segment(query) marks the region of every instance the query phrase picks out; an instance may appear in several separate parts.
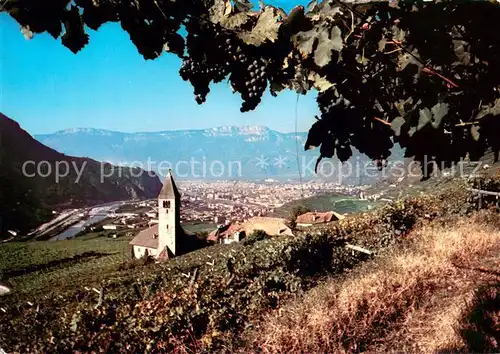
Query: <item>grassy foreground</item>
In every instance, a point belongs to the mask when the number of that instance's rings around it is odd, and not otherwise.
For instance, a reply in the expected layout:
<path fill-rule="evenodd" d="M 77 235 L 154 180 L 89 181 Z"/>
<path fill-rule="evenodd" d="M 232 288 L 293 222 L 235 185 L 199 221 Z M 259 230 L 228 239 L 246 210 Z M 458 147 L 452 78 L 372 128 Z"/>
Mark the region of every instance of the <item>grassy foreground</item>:
<path fill-rule="evenodd" d="M 118 265 L 130 258 L 130 237 L 121 237 L 116 239 L 97 236 L 93 238 L 88 237 L 59 241 L 11 242 L 0 245 L 0 262 L 1 282 L 9 286 L 13 291 L 12 297 L 29 299 L 43 294 L 54 293 L 58 294 L 66 290 L 85 284 L 93 284 L 101 278 L 118 270 Z"/>
<path fill-rule="evenodd" d="M 384 202 L 363 200 L 353 197 L 344 195 L 328 194 L 324 194 L 293 201 L 285 204 L 274 211 L 273 215 L 279 217 L 288 218 L 298 206 L 309 210 L 323 212 L 334 210 L 335 211 L 342 214 L 351 214 L 365 212 L 385 204 Z"/>
<path fill-rule="evenodd" d="M 100 352 L 119 353 L 142 352 L 287 352 L 306 351 L 355 352 L 363 350 L 393 350 L 393 343 L 408 351 L 414 351 L 416 343 L 424 349 L 442 347 L 467 349 L 468 341 L 450 340 L 438 345 L 425 344 L 426 332 L 412 338 L 415 328 L 425 328 L 419 324 L 431 322 L 427 317 L 434 310 L 452 306 L 442 301 L 473 292 L 476 284 L 460 285 L 461 272 L 478 272 L 465 267 L 495 268 L 495 259 L 486 251 L 496 239 L 497 214 L 489 211 L 474 217 L 474 205 L 467 202 L 469 197 L 462 185 L 433 196 L 421 196 L 400 201 L 372 212 L 349 217 L 341 221 L 313 228 L 295 237 L 276 237 L 265 240 L 247 240 L 239 244 L 212 246 L 159 264 L 118 263 L 93 267 L 89 262 L 80 278 L 70 272 L 60 277 L 66 285 L 47 293 L 32 291 L 5 297 L 0 306 L 0 347 L 10 352 Z M 494 313 L 474 315 L 459 302 L 460 306 L 450 318 L 462 321 L 461 327 L 469 337 L 478 334 L 477 327 L 487 323 L 480 318 L 496 318 Z M 488 309 L 491 290 L 485 290 L 481 304 Z M 467 235 L 478 228 L 483 231 L 480 237 L 468 239 Z M 353 250 L 350 244 L 372 251 L 372 255 Z M 465 263 L 458 255 L 473 254 Z M 411 329 L 402 341 L 397 335 Z M 325 312 L 315 311 L 312 318 L 308 313 L 316 307 Z M 483 342 L 495 345 L 490 335 Z M 26 269 L 25 264 L 10 269 Z M 484 279 L 476 275 L 470 279 Z"/>
<path fill-rule="evenodd" d="M 453 219 L 446 223 L 435 222 L 412 231 L 408 236 L 408 243 L 363 267 L 341 282 L 330 280 L 312 290 L 302 298 L 264 317 L 261 326 L 253 332 L 253 347 L 266 353 L 289 352 L 329 352 L 334 353 L 367 351 L 372 352 L 491 352 L 499 350 L 500 322 L 500 242 L 500 215 L 490 215 L 488 220 L 482 214 L 459 221 Z M 467 307 L 467 303 L 473 301 L 475 291 L 479 291 L 479 297 Z"/>

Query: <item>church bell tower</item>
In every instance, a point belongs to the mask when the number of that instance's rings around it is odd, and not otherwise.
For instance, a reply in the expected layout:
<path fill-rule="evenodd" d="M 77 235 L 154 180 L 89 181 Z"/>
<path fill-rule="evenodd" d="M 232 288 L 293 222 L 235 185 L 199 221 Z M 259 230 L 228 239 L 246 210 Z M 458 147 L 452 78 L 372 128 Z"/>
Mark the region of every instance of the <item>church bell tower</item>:
<path fill-rule="evenodd" d="M 181 229 L 180 224 L 180 195 L 174 181 L 171 171 L 170 169 L 158 198 L 158 220 L 159 218 L 158 229 L 159 247 L 158 252 L 160 253 L 167 249 L 168 254 L 175 255 L 179 251 L 178 238 Z"/>

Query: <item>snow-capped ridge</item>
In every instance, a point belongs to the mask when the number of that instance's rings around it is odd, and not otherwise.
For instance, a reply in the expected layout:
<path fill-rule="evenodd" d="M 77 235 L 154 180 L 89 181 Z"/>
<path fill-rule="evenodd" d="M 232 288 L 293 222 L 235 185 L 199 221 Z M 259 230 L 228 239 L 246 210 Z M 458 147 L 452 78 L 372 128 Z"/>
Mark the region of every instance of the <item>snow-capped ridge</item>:
<path fill-rule="evenodd" d="M 103 135 L 110 135 L 117 132 L 112 131 L 103 129 L 89 128 L 85 128 L 81 127 L 83 128 L 70 128 L 58 131 L 53 134 L 60 135 L 79 134 L 86 133 L 84 134 Z"/>

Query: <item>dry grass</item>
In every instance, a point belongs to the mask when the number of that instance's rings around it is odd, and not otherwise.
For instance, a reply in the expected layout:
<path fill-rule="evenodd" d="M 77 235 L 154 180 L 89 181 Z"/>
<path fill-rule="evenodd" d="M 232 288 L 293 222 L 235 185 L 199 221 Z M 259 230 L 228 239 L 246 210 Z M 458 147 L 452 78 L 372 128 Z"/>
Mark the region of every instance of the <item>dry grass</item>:
<path fill-rule="evenodd" d="M 365 266 L 341 282 L 331 281 L 310 291 L 305 297 L 264 318 L 261 325 L 251 334 L 253 348 L 267 353 L 328 352 L 340 353 L 378 350 L 391 351 L 402 351 L 435 352 L 449 349 L 465 351 L 466 345 L 455 325 L 463 314 L 466 300 L 470 300 L 472 292 L 479 282 L 498 279 L 496 275 L 481 273 L 468 269 L 500 254 L 500 233 L 494 225 L 499 220 L 496 216 L 487 222 L 477 217 L 454 223 L 450 226 L 430 225 L 415 231 L 409 235 L 409 244 L 402 249 L 397 250 L 374 263 Z"/>
<path fill-rule="evenodd" d="M 457 324 L 457 330 L 465 342 L 466 349 L 472 352 L 500 352 L 500 283 L 498 284 L 485 286 L 479 289 L 475 292 L 474 297 L 470 303 L 462 313 Z"/>

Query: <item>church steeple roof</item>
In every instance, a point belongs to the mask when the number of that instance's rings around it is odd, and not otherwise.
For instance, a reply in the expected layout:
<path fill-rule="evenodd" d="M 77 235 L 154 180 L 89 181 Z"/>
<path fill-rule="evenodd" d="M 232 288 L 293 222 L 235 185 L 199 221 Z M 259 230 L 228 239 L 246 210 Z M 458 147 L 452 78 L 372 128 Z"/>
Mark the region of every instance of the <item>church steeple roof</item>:
<path fill-rule="evenodd" d="M 180 194 L 176 186 L 172 175 L 171 170 L 169 170 L 169 172 L 164 182 L 163 187 L 158 197 L 160 199 L 175 199 L 180 198 Z"/>

